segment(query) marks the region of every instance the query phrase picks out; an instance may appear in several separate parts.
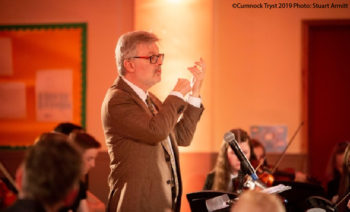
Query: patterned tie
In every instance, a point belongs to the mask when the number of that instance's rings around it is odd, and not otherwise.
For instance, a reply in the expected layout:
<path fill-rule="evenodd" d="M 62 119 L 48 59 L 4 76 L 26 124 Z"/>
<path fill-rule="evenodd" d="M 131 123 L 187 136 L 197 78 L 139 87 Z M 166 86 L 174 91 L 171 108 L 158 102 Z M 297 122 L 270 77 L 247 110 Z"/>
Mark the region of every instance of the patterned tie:
<path fill-rule="evenodd" d="M 146 101 L 146 103 L 149 109 L 153 115 L 156 115 L 158 112 L 150 97 L 151 96 L 147 96 Z"/>

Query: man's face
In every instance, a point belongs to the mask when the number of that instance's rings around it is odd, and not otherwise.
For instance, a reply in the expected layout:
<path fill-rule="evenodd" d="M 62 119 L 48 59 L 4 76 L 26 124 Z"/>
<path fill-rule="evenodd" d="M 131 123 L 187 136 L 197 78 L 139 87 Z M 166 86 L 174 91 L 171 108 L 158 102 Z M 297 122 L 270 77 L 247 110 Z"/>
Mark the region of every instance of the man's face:
<path fill-rule="evenodd" d="M 83 165 L 84 163 L 83 173 L 84 175 L 88 173 L 91 168 L 95 167 L 95 160 L 97 156 L 98 152 L 98 149 L 90 148 L 92 149 L 87 149 L 83 154 Z"/>
<path fill-rule="evenodd" d="M 241 164 L 240 161 L 232 149 L 230 148 L 231 147 L 227 148 L 227 155 L 229 163 L 231 167 L 231 169 L 233 173 L 237 173 L 241 168 Z M 250 148 L 248 142 L 240 142 L 239 145 L 242 151 L 245 155 L 248 160 L 250 159 Z"/>
<path fill-rule="evenodd" d="M 132 74 L 134 75 L 134 83 L 144 90 L 147 90 L 157 83 L 160 82 L 161 78 L 161 68 L 162 62 L 160 58 L 158 59 L 157 63 L 153 64 L 151 64 L 149 59 L 139 58 L 134 58 L 133 57 L 132 62 L 134 65 L 134 69 Z M 148 57 L 154 55 L 158 55 L 159 53 L 159 49 L 156 43 L 150 43 L 148 44 L 139 44 L 136 48 L 136 55 L 134 56 Z"/>

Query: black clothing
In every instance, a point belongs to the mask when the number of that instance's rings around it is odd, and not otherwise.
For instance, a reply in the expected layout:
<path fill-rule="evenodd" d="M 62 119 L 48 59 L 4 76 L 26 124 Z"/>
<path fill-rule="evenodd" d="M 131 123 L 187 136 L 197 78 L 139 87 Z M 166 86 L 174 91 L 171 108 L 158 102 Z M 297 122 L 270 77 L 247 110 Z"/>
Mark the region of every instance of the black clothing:
<path fill-rule="evenodd" d="M 77 211 L 79 207 L 80 201 L 87 198 L 87 187 L 85 183 L 81 181 L 80 180 L 79 186 L 79 190 L 77 196 L 74 201 L 72 205 L 69 207 L 65 207 L 60 209 L 59 212 L 68 212 L 69 210 L 73 210 L 71 211 L 75 212 Z"/>
<path fill-rule="evenodd" d="M 341 179 L 340 175 L 338 175 L 333 178 L 335 179 L 333 179 L 327 183 L 327 198 L 330 200 L 332 200 L 333 196 L 337 195 L 338 193 L 340 182 L 340 177 Z"/>
<path fill-rule="evenodd" d="M 244 175 L 242 172 L 238 172 L 238 176 L 232 179 L 231 188 L 229 188 L 229 184 L 225 186 L 227 186 L 227 189 L 223 191 L 225 192 L 236 193 L 241 193 L 243 188 L 244 182 Z M 204 185 L 203 190 L 213 190 L 213 185 L 215 177 L 215 172 L 210 172 L 207 176 Z"/>
<path fill-rule="evenodd" d="M 204 190 L 212 190 L 214 180 L 215 174 L 215 172 L 212 172 L 207 175 L 203 189 Z"/>
<path fill-rule="evenodd" d="M 23 199 L 18 199 L 13 205 L 2 211 L 5 212 L 45 212 L 45 210 L 43 206 L 39 202 L 35 200 Z"/>

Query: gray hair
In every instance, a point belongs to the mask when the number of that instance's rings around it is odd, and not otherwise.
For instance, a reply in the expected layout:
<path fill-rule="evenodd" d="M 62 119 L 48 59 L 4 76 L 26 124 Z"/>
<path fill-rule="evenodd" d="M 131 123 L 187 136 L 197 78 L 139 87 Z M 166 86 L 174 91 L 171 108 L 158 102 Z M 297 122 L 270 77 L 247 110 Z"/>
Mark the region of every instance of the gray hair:
<path fill-rule="evenodd" d="M 153 33 L 152 33 L 145 31 L 134 31 L 132 32 L 128 32 L 124 34 L 120 37 L 116 46 L 115 53 L 116 60 L 118 71 L 120 75 L 124 76 L 126 72 L 124 65 L 124 60 L 127 59 L 135 54 L 137 45 L 145 43 L 151 43 L 159 41 L 159 38 Z"/>

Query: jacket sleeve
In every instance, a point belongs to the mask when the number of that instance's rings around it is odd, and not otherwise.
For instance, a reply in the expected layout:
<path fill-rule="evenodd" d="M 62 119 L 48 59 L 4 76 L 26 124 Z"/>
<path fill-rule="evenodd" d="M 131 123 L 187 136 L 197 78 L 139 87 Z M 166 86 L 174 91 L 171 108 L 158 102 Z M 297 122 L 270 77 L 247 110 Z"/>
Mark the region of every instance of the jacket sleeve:
<path fill-rule="evenodd" d="M 175 96 L 169 95 L 156 115 L 152 116 L 145 106 L 139 104 L 136 99 L 129 94 L 121 90 L 116 90 L 111 95 L 111 97 L 107 103 L 108 125 L 120 136 L 134 140 L 138 142 L 154 145 L 166 138 L 174 128 L 181 113 L 179 113 L 179 109 L 185 107 L 186 102 Z"/>
<path fill-rule="evenodd" d="M 194 135 L 198 121 L 200 120 L 201 115 L 204 110 L 203 106 L 201 105 L 200 109 L 196 107 L 189 104 L 188 104 L 187 108 L 186 108 L 180 121 L 176 124 L 175 131 L 175 135 L 176 141 L 179 146 L 186 146 L 190 145 Z"/>

